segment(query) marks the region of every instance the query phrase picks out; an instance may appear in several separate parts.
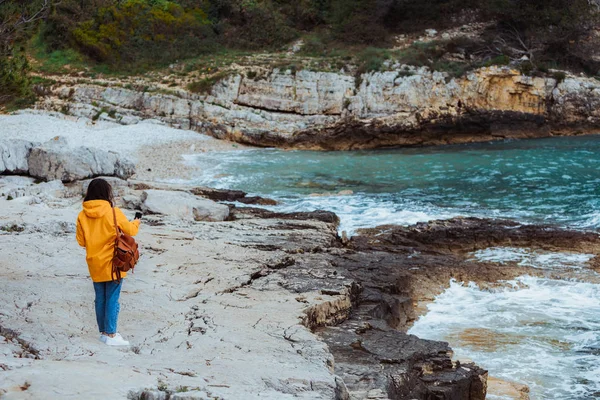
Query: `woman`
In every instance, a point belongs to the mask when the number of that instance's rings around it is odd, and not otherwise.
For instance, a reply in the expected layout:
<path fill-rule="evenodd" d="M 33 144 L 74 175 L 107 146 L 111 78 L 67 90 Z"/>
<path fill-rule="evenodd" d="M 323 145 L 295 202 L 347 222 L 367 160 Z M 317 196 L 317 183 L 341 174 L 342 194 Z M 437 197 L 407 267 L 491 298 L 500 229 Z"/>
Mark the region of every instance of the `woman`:
<path fill-rule="evenodd" d="M 120 294 L 122 281 L 113 281 L 112 272 L 112 262 L 116 237 L 116 230 L 114 224 L 112 187 L 105 179 L 97 178 L 90 182 L 83 204 L 83 209 L 78 215 L 76 237 L 79 245 L 86 248 L 86 259 L 95 290 L 95 310 L 101 341 L 113 346 L 125 346 L 130 344 L 117 331 L 117 320 L 120 307 L 118 302 Z M 114 207 L 118 227 L 125 233 L 132 236 L 137 234 L 140 223 L 139 219 L 130 222 L 119 208 Z M 125 278 L 126 273 L 120 275 Z"/>

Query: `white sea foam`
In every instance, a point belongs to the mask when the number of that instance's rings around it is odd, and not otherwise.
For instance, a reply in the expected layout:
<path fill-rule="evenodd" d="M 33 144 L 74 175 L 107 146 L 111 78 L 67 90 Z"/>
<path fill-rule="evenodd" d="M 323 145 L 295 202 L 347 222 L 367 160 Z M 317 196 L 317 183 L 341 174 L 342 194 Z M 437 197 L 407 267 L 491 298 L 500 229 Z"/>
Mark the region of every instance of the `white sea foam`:
<path fill-rule="evenodd" d="M 533 398 L 562 399 L 577 399 L 590 398 L 600 390 L 600 368 L 597 363 L 600 343 L 600 285 L 526 277 L 521 277 L 511 282 L 515 288 L 495 291 L 483 291 L 473 284 L 466 285 L 453 281 L 448 289 L 428 306 L 429 312 L 417 321 L 409 332 L 424 338 L 449 341 L 455 352 L 456 358 L 466 358 L 474 360 L 489 371 L 491 376 L 530 385 Z"/>
<path fill-rule="evenodd" d="M 471 253 L 474 260 L 504 264 L 509 263 L 517 263 L 518 265 L 544 269 L 553 268 L 580 268 L 585 267 L 586 263 L 595 256 L 590 254 L 555 252 L 528 249 L 524 248 L 504 247 L 492 247 Z"/>
<path fill-rule="evenodd" d="M 289 200 L 284 200 L 281 206 L 276 207 L 278 211 L 293 212 L 320 209 L 331 211 L 337 214 L 341 221 L 339 231 L 346 231 L 348 235 L 352 235 L 359 229 L 389 224 L 405 226 L 427 221 L 452 218 L 461 214 L 459 212 L 412 203 L 399 204 L 392 201 L 374 197 L 370 197 L 359 194 L 352 195 L 312 197 Z"/>
<path fill-rule="evenodd" d="M 579 226 L 583 228 L 595 228 L 600 227 L 600 211 L 594 211 L 594 212 L 587 214 L 584 216 L 582 221 L 577 224 Z"/>
<path fill-rule="evenodd" d="M 514 398 L 510 396 L 500 395 L 490 394 L 488 393 L 486 397 L 486 400 L 514 400 Z"/>

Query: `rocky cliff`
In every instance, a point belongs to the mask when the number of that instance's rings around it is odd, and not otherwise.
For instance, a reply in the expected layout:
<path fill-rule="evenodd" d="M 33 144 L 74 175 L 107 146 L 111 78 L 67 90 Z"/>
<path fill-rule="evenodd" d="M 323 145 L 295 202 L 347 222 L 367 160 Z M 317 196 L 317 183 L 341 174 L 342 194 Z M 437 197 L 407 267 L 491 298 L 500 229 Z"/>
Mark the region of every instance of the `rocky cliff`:
<path fill-rule="evenodd" d="M 127 125 L 146 118 L 159 119 L 172 126 L 191 129 L 217 137 L 253 145 L 303 149 L 344 150 L 399 146 L 455 143 L 501 139 L 569 135 L 596 132 L 600 123 L 600 82 L 591 78 L 568 76 L 560 81 L 551 77 L 529 77 L 507 67 L 488 67 L 471 72 L 460 78 L 450 78 L 449 74 L 405 66 L 392 71 L 369 73 L 356 77 L 341 73 L 282 70 L 277 69 L 259 76 L 245 72 L 231 74 L 214 85 L 209 94 L 201 95 L 182 90 L 136 90 L 105 83 L 101 86 L 87 83 L 58 83 L 43 91 L 44 97 L 36 106 L 41 109 L 59 111 L 77 116 L 112 119 Z"/>

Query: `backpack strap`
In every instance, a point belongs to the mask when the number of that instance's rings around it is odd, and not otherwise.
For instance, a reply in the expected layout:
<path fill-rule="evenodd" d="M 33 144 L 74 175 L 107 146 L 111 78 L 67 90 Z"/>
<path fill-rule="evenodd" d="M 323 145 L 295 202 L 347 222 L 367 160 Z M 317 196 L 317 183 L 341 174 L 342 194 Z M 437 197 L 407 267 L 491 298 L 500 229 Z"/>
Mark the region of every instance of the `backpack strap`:
<path fill-rule="evenodd" d="M 115 266 L 114 259 L 116 258 L 118 249 L 119 233 L 119 229 L 117 223 L 116 217 L 116 213 L 114 207 L 112 207 L 114 223 L 116 232 L 116 237 L 114 247 L 113 261 L 112 265 L 111 278 L 114 281 L 121 282 L 122 278 L 121 275 L 121 271 Z"/>

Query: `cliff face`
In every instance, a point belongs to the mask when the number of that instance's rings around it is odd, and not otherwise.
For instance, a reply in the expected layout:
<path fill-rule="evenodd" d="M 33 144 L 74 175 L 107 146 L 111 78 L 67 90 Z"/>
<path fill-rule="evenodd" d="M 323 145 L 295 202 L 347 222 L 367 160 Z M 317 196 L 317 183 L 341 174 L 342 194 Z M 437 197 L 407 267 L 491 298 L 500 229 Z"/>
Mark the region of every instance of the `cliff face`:
<path fill-rule="evenodd" d="M 523 76 L 508 67 L 483 68 L 453 80 L 446 73 L 432 72 L 425 68 L 404 67 L 400 70 L 365 74 L 358 78 L 340 73 L 315 72 L 304 70 L 297 72 L 275 70 L 265 77 L 251 79 L 241 74 L 234 74 L 217 83 L 208 95 L 196 95 L 183 90 L 170 93 L 136 91 L 115 86 L 107 87 L 88 84 L 59 84 L 52 87 L 37 108 L 60 111 L 79 116 L 113 118 L 125 124 L 134 123 L 142 118 L 157 118 L 173 126 L 196 130 L 216 137 L 254 145 L 305 149 L 344 150 L 393 146 L 454 143 L 492 140 L 500 138 L 542 137 L 557 134 L 570 135 L 597 131 L 600 124 L 600 82 L 590 78 L 568 77 L 562 82 L 549 78 Z"/>

